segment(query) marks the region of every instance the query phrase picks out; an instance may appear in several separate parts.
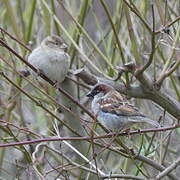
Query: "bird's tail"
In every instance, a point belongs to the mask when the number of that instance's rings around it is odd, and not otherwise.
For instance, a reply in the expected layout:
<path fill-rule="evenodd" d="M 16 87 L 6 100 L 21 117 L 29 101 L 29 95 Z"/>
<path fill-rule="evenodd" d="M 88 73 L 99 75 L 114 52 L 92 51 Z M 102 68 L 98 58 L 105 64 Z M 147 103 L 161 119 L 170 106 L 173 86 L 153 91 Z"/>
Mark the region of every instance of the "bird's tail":
<path fill-rule="evenodd" d="M 159 123 L 155 121 L 148 118 L 144 118 L 143 121 L 144 122 L 150 124 L 155 127 L 161 127 Z"/>

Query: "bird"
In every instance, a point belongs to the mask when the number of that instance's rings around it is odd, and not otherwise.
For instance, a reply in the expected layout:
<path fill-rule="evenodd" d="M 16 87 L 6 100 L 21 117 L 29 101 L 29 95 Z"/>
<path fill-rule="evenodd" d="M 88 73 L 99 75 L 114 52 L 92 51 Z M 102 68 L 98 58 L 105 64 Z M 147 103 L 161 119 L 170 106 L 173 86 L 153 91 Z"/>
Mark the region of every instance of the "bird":
<path fill-rule="evenodd" d="M 91 105 L 92 112 L 93 112 L 98 122 L 99 122 L 107 129 L 111 131 L 120 131 L 129 129 L 130 127 L 131 126 L 137 123 L 148 123 L 156 127 L 160 127 L 159 123 L 147 117 L 139 111 L 139 109 L 130 103 L 125 96 L 123 96 L 112 87 L 106 84 L 98 83 L 100 84 L 95 85 L 92 89 L 87 95 L 89 97 L 93 98 Z"/>
<path fill-rule="evenodd" d="M 56 35 L 52 35 L 46 37 L 37 48 L 35 48 L 29 56 L 27 61 L 37 69 L 39 73 L 43 73 L 45 75 L 51 80 L 58 84 L 64 81 L 65 78 L 68 72 L 70 64 L 70 57 L 67 52 L 68 47 L 67 45 L 61 37 Z M 37 74 L 29 68 L 30 73 L 31 73 L 37 77 Z"/>

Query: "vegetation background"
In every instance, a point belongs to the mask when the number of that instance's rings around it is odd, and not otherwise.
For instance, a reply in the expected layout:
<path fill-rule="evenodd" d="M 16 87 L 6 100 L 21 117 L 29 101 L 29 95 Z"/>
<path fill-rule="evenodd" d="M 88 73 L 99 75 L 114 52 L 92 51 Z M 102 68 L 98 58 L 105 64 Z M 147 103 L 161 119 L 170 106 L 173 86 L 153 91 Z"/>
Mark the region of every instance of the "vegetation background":
<path fill-rule="evenodd" d="M 0 178 L 9 180 L 18 179 L 125 179 L 138 179 L 142 180 L 153 179 L 169 179 L 178 180 L 180 175 L 180 131 L 179 127 L 180 113 L 180 24 L 180 2 L 176 0 L 157 0 L 151 1 L 143 0 L 31 0 L 0 0 L 0 7 L 0 87 Z M 131 129 L 135 134 L 129 135 L 125 132 L 118 135 L 111 133 L 107 136 L 107 131 L 95 123 L 90 108 L 88 100 L 85 95 L 96 82 L 105 82 L 113 86 L 121 93 L 125 94 L 146 115 L 160 123 L 162 128 L 156 129 L 143 125 L 132 127 L 141 131 Z M 71 58 L 71 71 L 66 79 L 61 85 L 58 93 L 52 82 L 42 75 L 45 80 L 49 82 L 43 84 L 37 81 L 32 76 L 27 77 L 21 76 L 20 72 L 28 67 L 27 58 L 31 51 L 40 44 L 43 38 L 52 34 L 57 34 L 63 37 L 69 46 L 68 52 Z M 145 128 L 151 128 L 147 133 Z"/>

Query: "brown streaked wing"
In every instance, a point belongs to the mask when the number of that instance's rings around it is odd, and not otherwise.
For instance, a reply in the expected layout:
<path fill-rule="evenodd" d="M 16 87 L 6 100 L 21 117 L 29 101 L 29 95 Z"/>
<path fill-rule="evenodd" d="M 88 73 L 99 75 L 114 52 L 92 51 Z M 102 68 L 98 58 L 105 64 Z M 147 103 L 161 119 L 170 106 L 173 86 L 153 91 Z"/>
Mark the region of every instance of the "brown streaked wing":
<path fill-rule="evenodd" d="M 122 116 L 141 116 L 145 117 L 144 115 L 139 112 L 137 108 L 132 107 L 132 105 L 124 104 L 126 105 L 120 104 L 105 104 L 101 106 L 101 109 L 103 112 L 110 113 Z"/>
<path fill-rule="evenodd" d="M 122 102 L 127 101 L 125 98 L 126 97 L 121 96 L 117 91 L 112 91 L 114 92 L 109 92 L 105 97 L 101 98 L 98 102 L 100 105 L 107 104 L 118 104 Z"/>

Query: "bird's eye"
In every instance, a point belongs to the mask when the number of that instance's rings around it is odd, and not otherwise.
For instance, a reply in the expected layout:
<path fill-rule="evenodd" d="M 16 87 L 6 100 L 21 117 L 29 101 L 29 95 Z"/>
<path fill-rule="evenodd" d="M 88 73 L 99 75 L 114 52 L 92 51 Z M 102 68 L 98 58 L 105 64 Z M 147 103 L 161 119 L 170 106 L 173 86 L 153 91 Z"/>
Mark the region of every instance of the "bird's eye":
<path fill-rule="evenodd" d="M 57 42 L 55 42 L 55 45 L 59 45 L 59 43 Z"/>
<path fill-rule="evenodd" d="M 98 94 L 100 91 L 99 90 L 95 90 L 94 94 Z"/>

